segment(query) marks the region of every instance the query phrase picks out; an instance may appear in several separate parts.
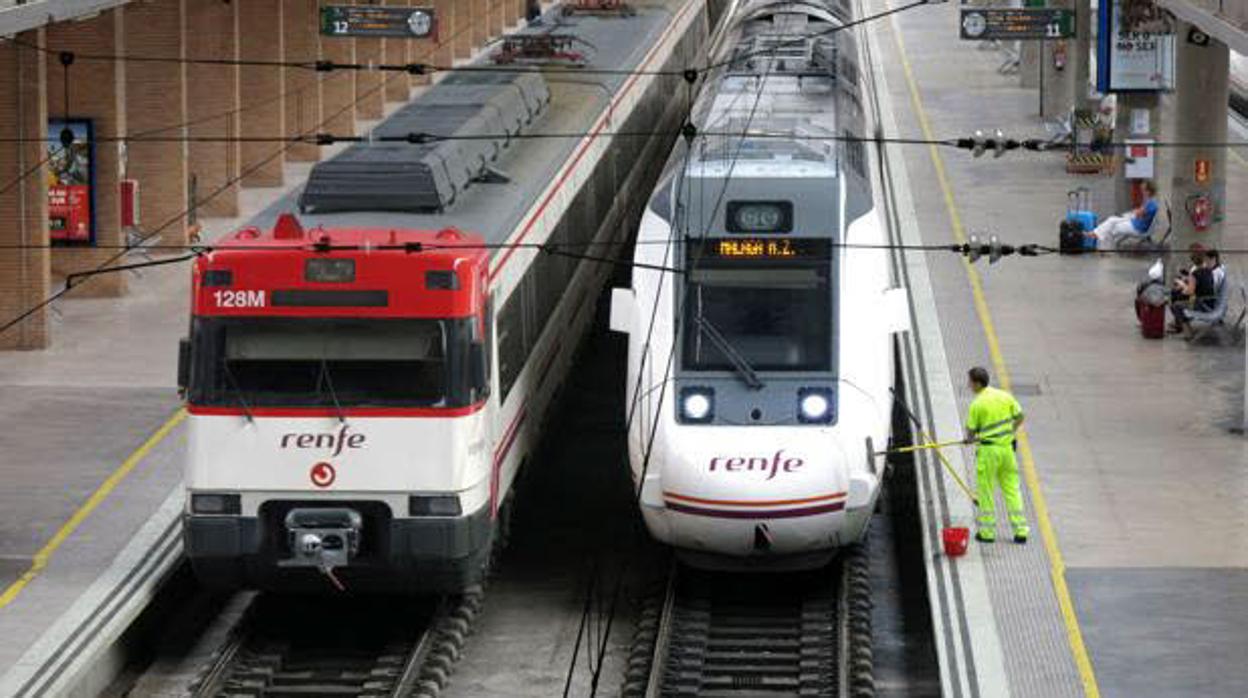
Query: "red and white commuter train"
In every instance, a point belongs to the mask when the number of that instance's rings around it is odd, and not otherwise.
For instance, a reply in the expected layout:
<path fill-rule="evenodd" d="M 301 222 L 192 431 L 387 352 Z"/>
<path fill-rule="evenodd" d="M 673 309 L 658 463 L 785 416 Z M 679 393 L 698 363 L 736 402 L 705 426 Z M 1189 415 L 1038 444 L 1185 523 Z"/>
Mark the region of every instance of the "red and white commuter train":
<path fill-rule="evenodd" d="M 672 138 L 614 137 L 613 131 L 676 133 L 684 106 L 679 69 L 691 64 L 707 33 L 705 2 L 691 0 L 675 12 L 643 8 L 634 18 L 578 18 L 577 33 L 597 46 L 596 62 L 643 71 L 558 86 L 566 113 L 547 118 L 553 96 L 540 73 L 454 73 L 376 129 L 375 135 L 456 132 L 473 138 L 427 143 L 363 142 L 316 166 L 306 187 L 201 256 L 194 265 L 191 327 L 181 351 L 180 376 L 190 417 L 183 542 L 195 574 L 209 585 L 228 588 L 386 590 L 456 592 L 480 581 L 506 528 L 512 486 L 539 434 L 544 414 L 567 371 L 612 266 L 576 256 L 608 257 L 627 239 Z M 584 137 L 515 139 L 515 132 L 585 130 Z M 565 254 L 546 254 L 525 245 L 550 245 Z"/>

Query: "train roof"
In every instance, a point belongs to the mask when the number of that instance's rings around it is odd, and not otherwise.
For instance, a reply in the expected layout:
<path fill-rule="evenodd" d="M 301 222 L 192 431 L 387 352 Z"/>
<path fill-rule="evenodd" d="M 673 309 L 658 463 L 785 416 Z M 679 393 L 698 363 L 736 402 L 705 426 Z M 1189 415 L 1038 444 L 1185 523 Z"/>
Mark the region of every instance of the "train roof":
<path fill-rule="evenodd" d="M 441 211 L 319 210 L 314 205 L 299 216 L 304 226 L 331 229 L 384 229 L 439 230 L 450 226 L 479 235 L 487 244 L 498 245 L 520 226 L 523 216 L 534 207 L 563 164 L 573 155 L 580 138 L 512 138 L 499 149 L 489 167 L 504 178 L 489 182 L 471 181 Z M 588 66 L 615 69 L 638 68 L 663 31 L 675 20 L 665 8 L 639 7 L 637 15 L 624 21 L 617 17 L 577 17 L 559 30 L 574 33 L 594 46 Z M 581 76 L 570 71 L 552 72 L 545 82 L 556 108 L 549 108 L 524 131 L 534 136 L 589 132 L 611 101 L 630 76 L 621 74 L 597 74 Z M 441 105 L 448 89 L 462 92 L 474 86 L 492 86 L 516 82 L 509 79 L 517 73 L 463 71 L 450 76 L 382 122 L 371 132 L 375 134 L 406 132 L 406 121 L 421 111 Z M 297 187 L 249 221 L 259 229 L 271 228 L 280 213 L 296 211 L 305 187 Z M 348 148 L 326 162 L 351 162 L 362 156 Z M 492 65 L 487 57 L 479 57 L 472 65 Z M 553 25 L 557 22 L 554 11 L 543 20 Z M 423 146 L 400 144 L 415 149 Z"/>

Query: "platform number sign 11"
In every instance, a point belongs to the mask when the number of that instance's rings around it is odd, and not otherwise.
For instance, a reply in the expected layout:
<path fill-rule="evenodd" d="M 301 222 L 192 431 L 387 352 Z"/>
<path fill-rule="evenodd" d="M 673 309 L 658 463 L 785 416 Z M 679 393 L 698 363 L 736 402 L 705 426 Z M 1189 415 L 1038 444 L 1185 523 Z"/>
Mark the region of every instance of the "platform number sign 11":
<path fill-rule="evenodd" d="M 974 8 L 961 10 L 960 35 L 963 40 L 1052 40 L 1070 38 L 1075 35 L 1075 14 L 1073 10 L 1062 8 Z"/>

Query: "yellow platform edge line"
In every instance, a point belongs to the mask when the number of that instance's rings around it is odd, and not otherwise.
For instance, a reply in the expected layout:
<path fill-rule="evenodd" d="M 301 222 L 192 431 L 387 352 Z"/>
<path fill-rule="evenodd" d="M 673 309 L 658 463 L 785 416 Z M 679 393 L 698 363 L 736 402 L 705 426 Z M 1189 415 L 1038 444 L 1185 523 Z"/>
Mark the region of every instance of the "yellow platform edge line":
<path fill-rule="evenodd" d="M 1050 563 L 1050 575 L 1065 627 L 1068 644 L 1079 672 L 1085 695 L 1089 698 L 1100 698 L 1099 688 L 1065 577 L 1065 565 L 1050 518 L 1025 429 L 1018 432 L 1019 451 L 1023 464 L 1024 476 L 1032 495 L 1032 502 L 1041 535 Z M 976 313 L 982 326 L 994 369 L 1003 388 L 1011 390 L 1010 377 L 984 293 L 980 276 L 974 266 L 964 257 L 962 263 L 970 284 Z M 912 104 L 925 140 L 934 139 L 905 47 L 894 18 L 890 18 L 890 29 L 898 49 L 901 65 L 908 84 Z M 935 145 L 929 145 L 929 152 L 944 199 L 955 239 L 959 243 L 965 243 L 967 238 L 942 159 Z"/>
<path fill-rule="evenodd" d="M 63 544 L 155 447 L 188 416 L 184 408 L 179 408 L 111 473 L 65 523 L 61 525 L 49 541 L 33 556 L 31 566 L 0 594 L 0 611 L 15 600 L 27 585 L 31 583 L 48 564 L 52 556 Z"/>

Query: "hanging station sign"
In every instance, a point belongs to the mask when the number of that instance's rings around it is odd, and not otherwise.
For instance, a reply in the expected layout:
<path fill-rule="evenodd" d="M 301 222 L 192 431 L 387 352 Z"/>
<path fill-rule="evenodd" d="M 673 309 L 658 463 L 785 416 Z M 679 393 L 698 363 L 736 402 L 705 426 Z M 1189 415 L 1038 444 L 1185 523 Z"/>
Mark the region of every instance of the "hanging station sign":
<path fill-rule="evenodd" d="M 1075 13 L 1073 9 L 1055 8 L 983 8 L 965 9 L 961 9 L 960 35 L 963 40 L 1035 40 L 1072 38 L 1075 34 Z"/>
<path fill-rule="evenodd" d="M 47 158 L 49 231 L 52 244 L 65 245 L 90 245 L 95 243 L 95 213 L 93 188 L 95 180 L 93 129 L 92 121 L 88 119 L 50 119 L 48 126 Z M 70 139 L 63 135 L 67 129 L 73 140 L 66 144 Z"/>
<path fill-rule="evenodd" d="M 1101 0 L 1099 7 L 1099 25 L 1097 55 L 1097 87 L 1100 92 L 1134 92 L 1167 91 L 1174 88 L 1175 58 L 1175 37 L 1172 25 L 1161 8 L 1152 3 L 1118 0 Z"/>
<path fill-rule="evenodd" d="M 414 38 L 436 38 L 436 21 L 433 7 L 410 7 L 367 5 L 328 5 L 320 8 L 321 33 L 326 36 L 341 37 Z"/>

